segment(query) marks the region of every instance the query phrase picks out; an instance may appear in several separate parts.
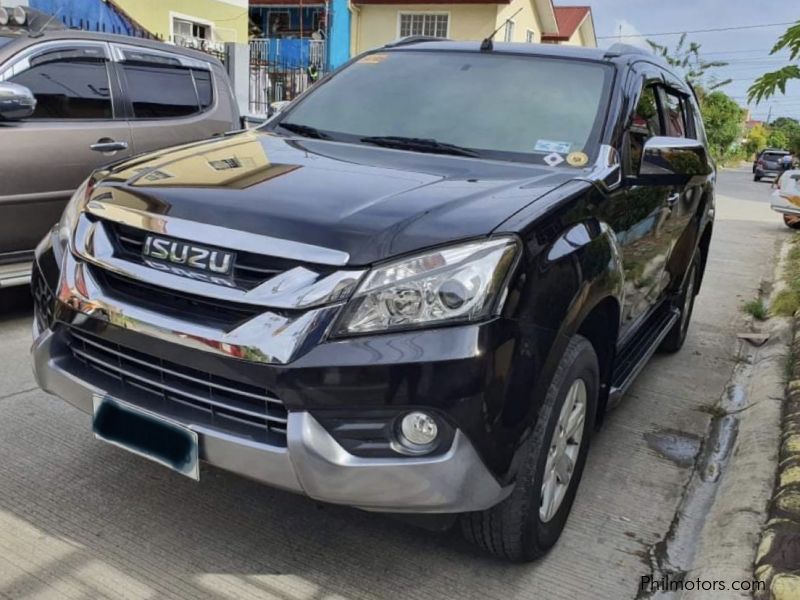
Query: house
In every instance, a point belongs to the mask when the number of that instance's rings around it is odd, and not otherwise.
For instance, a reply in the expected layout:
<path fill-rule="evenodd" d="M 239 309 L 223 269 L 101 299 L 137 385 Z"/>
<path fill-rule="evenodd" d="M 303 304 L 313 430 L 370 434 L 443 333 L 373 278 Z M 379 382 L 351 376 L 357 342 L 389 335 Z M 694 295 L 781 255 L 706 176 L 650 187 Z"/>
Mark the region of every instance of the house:
<path fill-rule="evenodd" d="M 218 48 L 225 42 L 235 42 L 246 43 L 248 39 L 248 0 L 3 0 L 3 4 L 28 6 L 54 16 L 68 27 L 158 38 L 168 42 L 197 47 L 213 46 Z"/>
<path fill-rule="evenodd" d="M 551 0 L 440 0 L 436 4 L 421 0 L 351 0 L 352 12 L 350 46 L 352 55 L 380 46 L 398 38 L 415 35 L 422 35 L 463 40 L 481 40 L 491 35 L 494 30 L 498 30 L 495 41 L 538 43 L 559 43 L 592 47 L 597 46 L 591 10 L 589 6 L 554 6 Z"/>

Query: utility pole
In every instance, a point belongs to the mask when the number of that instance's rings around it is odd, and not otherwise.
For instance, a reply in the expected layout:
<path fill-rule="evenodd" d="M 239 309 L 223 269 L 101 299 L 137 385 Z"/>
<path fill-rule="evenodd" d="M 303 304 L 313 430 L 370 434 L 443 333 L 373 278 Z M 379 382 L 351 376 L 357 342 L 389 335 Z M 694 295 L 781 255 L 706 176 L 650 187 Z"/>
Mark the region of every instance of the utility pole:
<path fill-rule="evenodd" d="M 769 108 L 766 124 L 769 125 L 771 121 L 771 116 L 773 107 L 772 103 Z"/>

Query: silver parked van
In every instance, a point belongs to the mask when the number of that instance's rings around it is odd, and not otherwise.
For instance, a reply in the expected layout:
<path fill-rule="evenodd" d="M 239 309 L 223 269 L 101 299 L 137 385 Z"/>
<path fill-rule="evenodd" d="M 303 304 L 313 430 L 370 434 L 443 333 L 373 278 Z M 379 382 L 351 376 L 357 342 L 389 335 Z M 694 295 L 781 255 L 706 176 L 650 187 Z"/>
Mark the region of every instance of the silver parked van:
<path fill-rule="evenodd" d="M 34 247 L 59 218 L 70 196 L 95 168 L 145 152 L 207 138 L 240 127 L 240 119 L 230 83 L 222 64 L 210 55 L 145 39 L 68 30 L 34 34 L 0 30 L 0 236 L 0 288 L 28 282 Z"/>

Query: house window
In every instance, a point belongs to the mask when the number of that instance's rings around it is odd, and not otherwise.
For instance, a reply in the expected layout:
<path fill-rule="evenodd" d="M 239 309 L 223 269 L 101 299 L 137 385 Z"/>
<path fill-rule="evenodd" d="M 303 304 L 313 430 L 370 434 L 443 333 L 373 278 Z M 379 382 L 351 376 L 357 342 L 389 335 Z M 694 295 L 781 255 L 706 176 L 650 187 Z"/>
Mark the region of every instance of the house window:
<path fill-rule="evenodd" d="M 515 23 L 509 20 L 505 23 L 504 38 L 504 42 L 511 42 L 513 38 Z"/>
<path fill-rule="evenodd" d="M 400 37 L 415 36 L 420 35 L 443 38 L 447 37 L 449 21 L 449 17 L 447 14 L 419 13 L 411 14 L 405 13 L 400 15 Z"/>
<path fill-rule="evenodd" d="M 528 29 L 526 32 L 526 43 L 535 43 L 535 32 L 532 30 Z"/>
<path fill-rule="evenodd" d="M 182 40 L 196 39 L 211 40 L 211 28 L 209 25 L 198 23 L 184 19 L 177 18 L 173 18 L 173 35 L 174 41 L 178 42 Z"/>

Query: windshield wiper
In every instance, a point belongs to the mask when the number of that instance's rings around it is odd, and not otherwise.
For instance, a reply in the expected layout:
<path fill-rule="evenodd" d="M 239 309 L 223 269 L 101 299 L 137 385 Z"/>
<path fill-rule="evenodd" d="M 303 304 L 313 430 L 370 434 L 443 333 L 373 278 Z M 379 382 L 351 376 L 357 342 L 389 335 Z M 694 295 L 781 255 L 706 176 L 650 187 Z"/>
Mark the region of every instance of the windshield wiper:
<path fill-rule="evenodd" d="M 361 142 L 390 148 L 412 150 L 425 152 L 458 155 L 461 156 L 478 157 L 479 153 L 473 150 L 459 146 L 438 141 L 434 139 L 397 136 L 371 136 L 361 138 Z"/>
<path fill-rule="evenodd" d="M 277 126 L 290 132 L 298 134 L 304 137 L 319 139 L 329 139 L 328 135 L 313 127 L 301 124 L 291 123 L 278 123 Z"/>

